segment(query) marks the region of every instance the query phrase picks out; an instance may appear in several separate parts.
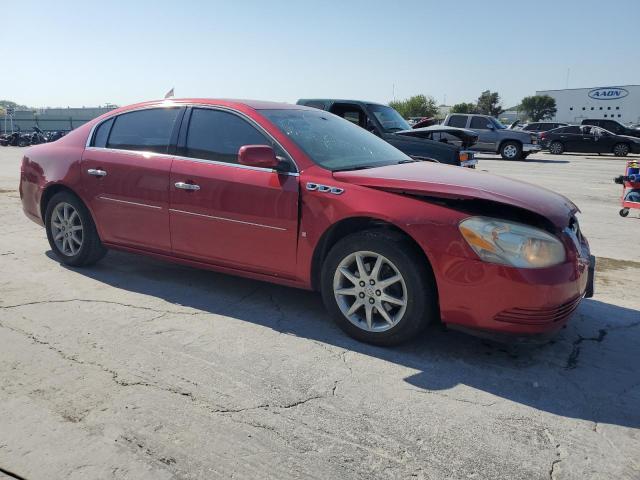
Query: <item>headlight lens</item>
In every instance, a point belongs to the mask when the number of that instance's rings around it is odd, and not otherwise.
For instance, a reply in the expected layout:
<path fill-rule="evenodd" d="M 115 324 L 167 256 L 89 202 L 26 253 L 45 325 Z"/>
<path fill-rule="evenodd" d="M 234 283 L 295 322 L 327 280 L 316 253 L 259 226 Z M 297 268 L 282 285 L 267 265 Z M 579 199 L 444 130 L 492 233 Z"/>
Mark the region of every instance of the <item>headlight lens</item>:
<path fill-rule="evenodd" d="M 562 263 L 566 257 L 565 248 L 559 239 L 540 229 L 513 222 L 486 217 L 471 217 L 460 223 L 459 228 L 463 236 L 467 242 L 483 261 L 507 265 L 520 268 L 543 268 Z"/>

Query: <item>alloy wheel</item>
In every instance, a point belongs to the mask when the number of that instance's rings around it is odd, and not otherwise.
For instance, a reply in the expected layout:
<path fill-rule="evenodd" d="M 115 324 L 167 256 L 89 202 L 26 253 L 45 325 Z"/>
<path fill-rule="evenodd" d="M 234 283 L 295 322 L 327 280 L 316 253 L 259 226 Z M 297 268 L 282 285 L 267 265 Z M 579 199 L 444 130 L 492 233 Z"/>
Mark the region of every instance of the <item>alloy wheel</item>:
<path fill-rule="evenodd" d="M 371 332 L 381 332 L 391 329 L 401 321 L 407 308 L 407 288 L 404 278 L 396 266 L 387 258 L 374 252 L 366 251 L 358 251 L 347 256 L 340 263 L 334 274 L 333 289 L 336 301 L 343 315 L 353 324 L 363 330 Z"/>
<path fill-rule="evenodd" d="M 60 202 L 54 209 L 51 216 L 51 231 L 55 245 L 62 254 L 69 257 L 75 256 L 80 251 L 84 239 L 82 222 L 79 214 L 75 208 L 70 204 L 65 202 Z"/>
<path fill-rule="evenodd" d="M 614 154 L 617 156 L 626 156 L 629 152 L 629 148 L 627 145 L 623 144 L 617 144 L 614 149 Z"/>
<path fill-rule="evenodd" d="M 550 153 L 555 154 L 560 154 L 562 150 L 562 148 L 561 144 L 557 142 L 553 142 L 549 147 Z"/>
<path fill-rule="evenodd" d="M 505 156 L 510 159 L 515 158 L 518 152 L 518 150 L 516 146 L 510 144 L 506 146 L 503 150 Z"/>

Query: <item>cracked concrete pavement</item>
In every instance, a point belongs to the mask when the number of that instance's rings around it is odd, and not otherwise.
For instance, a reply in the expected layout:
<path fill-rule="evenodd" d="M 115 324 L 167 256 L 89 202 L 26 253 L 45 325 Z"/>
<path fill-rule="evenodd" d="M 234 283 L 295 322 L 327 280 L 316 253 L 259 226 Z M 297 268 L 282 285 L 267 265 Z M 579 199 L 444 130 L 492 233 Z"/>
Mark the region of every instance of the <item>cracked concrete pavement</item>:
<path fill-rule="evenodd" d="M 606 479 L 640 479 L 640 312 L 640 298 L 634 289 L 640 282 L 639 219 L 617 216 L 618 187 L 610 179 L 621 172 L 623 161 L 612 158 L 536 155 L 526 164 L 482 158 L 480 168 L 565 191 L 583 210 L 582 225 L 599 260 L 596 297 L 584 301 L 573 319 L 551 344 L 538 347 L 506 347 L 435 327 L 410 345 L 389 349 L 367 346 L 349 339 L 331 323 L 316 294 L 112 252 L 99 264 L 89 269 L 66 269 L 52 258 L 43 230 L 22 216 L 17 189 L 20 148 L 0 148 L 0 213 L 4 226 L 0 243 L 0 467 L 28 479 L 113 479 L 310 478 L 373 479 L 377 478 Z"/>

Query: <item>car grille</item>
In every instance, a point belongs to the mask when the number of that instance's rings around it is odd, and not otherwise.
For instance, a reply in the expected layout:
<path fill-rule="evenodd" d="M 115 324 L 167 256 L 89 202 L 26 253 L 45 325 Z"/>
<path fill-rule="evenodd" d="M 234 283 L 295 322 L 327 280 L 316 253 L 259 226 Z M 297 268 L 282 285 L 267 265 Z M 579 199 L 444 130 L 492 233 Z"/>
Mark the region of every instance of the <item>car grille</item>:
<path fill-rule="evenodd" d="M 537 309 L 515 308 L 502 311 L 494 317 L 496 321 L 512 323 L 535 325 L 559 322 L 568 318 L 575 310 L 578 306 L 582 297 L 579 296 L 574 299 L 557 307 L 545 309 L 541 308 Z"/>

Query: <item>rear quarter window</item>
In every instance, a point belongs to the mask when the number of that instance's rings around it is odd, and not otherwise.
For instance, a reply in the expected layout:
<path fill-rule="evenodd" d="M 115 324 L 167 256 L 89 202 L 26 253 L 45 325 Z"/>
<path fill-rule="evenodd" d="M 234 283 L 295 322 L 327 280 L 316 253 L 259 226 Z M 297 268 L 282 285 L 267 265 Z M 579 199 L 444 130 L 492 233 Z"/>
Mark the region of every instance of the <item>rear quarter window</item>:
<path fill-rule="evenodd" d="M 114 121 L 114 119 L 112 118 L 99 125 L 95 133 L 92 146 L 100 148 L 104 148 L 106 147 L 109 134 Z"/>

